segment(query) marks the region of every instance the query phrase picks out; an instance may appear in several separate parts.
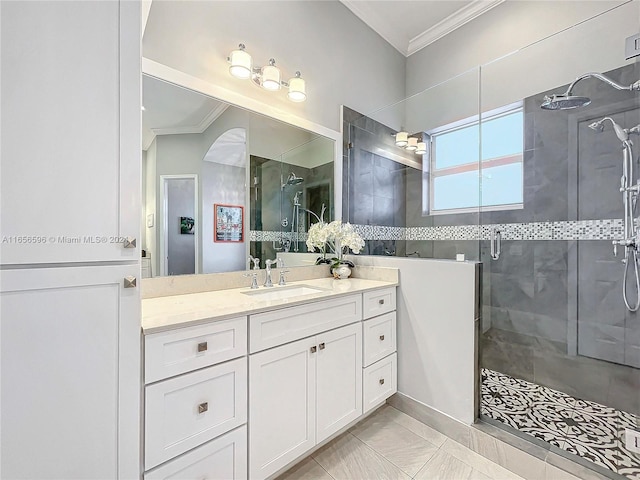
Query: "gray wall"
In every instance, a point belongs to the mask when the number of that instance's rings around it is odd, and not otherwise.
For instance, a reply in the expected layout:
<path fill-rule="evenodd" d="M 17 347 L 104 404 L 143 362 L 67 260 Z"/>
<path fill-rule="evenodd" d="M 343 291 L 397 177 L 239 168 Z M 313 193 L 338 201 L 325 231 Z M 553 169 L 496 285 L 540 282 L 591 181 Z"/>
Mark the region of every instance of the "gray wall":
<path fill-rule="evenodd" d="M 202 237 L 202 273 L 224 272 L 242 270 L 246 268 L 246 245 L 248 232 L 244 229 L 244 237 L 242 242 L 214 242 L 214 204 L 236 205 L 245 207 L 245 215 L 247 214 L 245 200 L 246 168 L 227 165 L 205 161 L 202 166 L 201 174 L 202 192 L 202 223 L 201 227 Z"/>

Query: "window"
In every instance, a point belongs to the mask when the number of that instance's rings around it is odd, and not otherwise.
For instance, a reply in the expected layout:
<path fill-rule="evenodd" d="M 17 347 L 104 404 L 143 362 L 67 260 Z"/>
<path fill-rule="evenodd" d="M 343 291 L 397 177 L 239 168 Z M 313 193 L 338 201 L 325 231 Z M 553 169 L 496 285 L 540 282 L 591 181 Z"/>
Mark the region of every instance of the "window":
<path fill-rule="evenodd" d="M 425 167 L 430 168 L 430 175 L 424 175 L 427 179 L 429 195 L 424 198 L 430 202 L 424 209 L 426 214 L 443 213 L 457 213 L 467 211 L 475 211 L 481 206 L 489 210 L 496 210 L 522 208 L 523 196 L 523 116 L 522 107 L 512 108 L 483 115 L 481 126 L 476 119 L 454 126 L 450 125 L 441 128 L 431 134 L 431 160 Z M 481 161 L 478 162 L 479 150 Z"/>

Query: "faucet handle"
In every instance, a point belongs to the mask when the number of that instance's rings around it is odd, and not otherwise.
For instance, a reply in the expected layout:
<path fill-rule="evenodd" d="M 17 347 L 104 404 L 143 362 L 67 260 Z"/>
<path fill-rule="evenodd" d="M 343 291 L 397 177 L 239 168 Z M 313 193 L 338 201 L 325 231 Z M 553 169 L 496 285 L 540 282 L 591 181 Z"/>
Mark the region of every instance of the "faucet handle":
<path fill-rule="evenodd" d="M 252 261 L 253 263 L 253 268 L 254 270 L 258 270 L 260 269 L 259 262 L 260 264 L 260 259 L 258 258 L 254 258 L 253 256 L 249 255 L 248 260 L 250 265 Z"/>
<path fill-rule="evenodd" d="M 252 289 L 256 289 L 258 288 L 257 279 L 257 272 L 252 272 L 250 273 L 245 273 L 244 272 L 243 277 L 250 277 L 252 278 L 252 282 L 250 288 Z"/>
<path fill-rule="evenodd" d="M 289 273 L 289 270 L 280 270 L 280 273 L 278 285 L 282 286 L 285 285 L 286 285 L 285 276 L 286 273 Z"/>

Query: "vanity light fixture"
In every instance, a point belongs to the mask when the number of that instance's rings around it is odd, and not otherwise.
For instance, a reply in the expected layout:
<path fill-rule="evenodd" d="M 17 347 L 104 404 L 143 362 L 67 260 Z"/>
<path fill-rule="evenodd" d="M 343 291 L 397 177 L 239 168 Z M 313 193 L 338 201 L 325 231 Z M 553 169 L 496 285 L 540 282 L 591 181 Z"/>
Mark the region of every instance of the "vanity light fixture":
<path fill-rule="evenodd" d="M 245 44 L 240 44 L 238 49 L 231 52 L 227 59 L 228 63 L 230 64 L 229 71 L 232 76 L 241 79 L 251 79 L 257 85 L 269 91 L 276 91 L 284 87 L 288 88 L 287 97 L 294 102 L 302 102 L 306 100 L 306 83 L 298 70 L 293 78 L 286 82 L 281 79 L 281 71 L 276 65 L 275 59 L 271 58 L 268 64 L 262 67 L 254 67 L 252 63 L 252 58 L 245 50 Z"/>
<path fill-rule="evenodd" d="M 406 150 L 412 151 L 416 151 L 417 149 L 418 139 L 414 137 L 410 137 L 409 136 L 407 145 L 405 147 Z"/>

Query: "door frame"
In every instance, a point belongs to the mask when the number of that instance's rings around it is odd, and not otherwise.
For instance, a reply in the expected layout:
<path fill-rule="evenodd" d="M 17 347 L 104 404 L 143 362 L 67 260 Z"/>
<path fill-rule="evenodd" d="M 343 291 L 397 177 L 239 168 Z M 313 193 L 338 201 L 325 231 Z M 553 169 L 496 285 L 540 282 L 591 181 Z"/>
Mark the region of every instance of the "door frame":
<path fill-rule="evenodd" d="M 200 230 L 199 205 L 199 197 L 198 174 L 178 174 L 176 175 L 160 175 L 160 200 L 159 205 L 160 209 L 161 231 L 159 242 L 159 276 L 168 276 L 168 217 L 168 201 L 167 188 L 170 180 L 181 179 L 193 180 L 194 184 L 194 218 L 195 222 L 194 235 L 194 274 L 200 273 L 199 264 L 199 234 Z"/>

